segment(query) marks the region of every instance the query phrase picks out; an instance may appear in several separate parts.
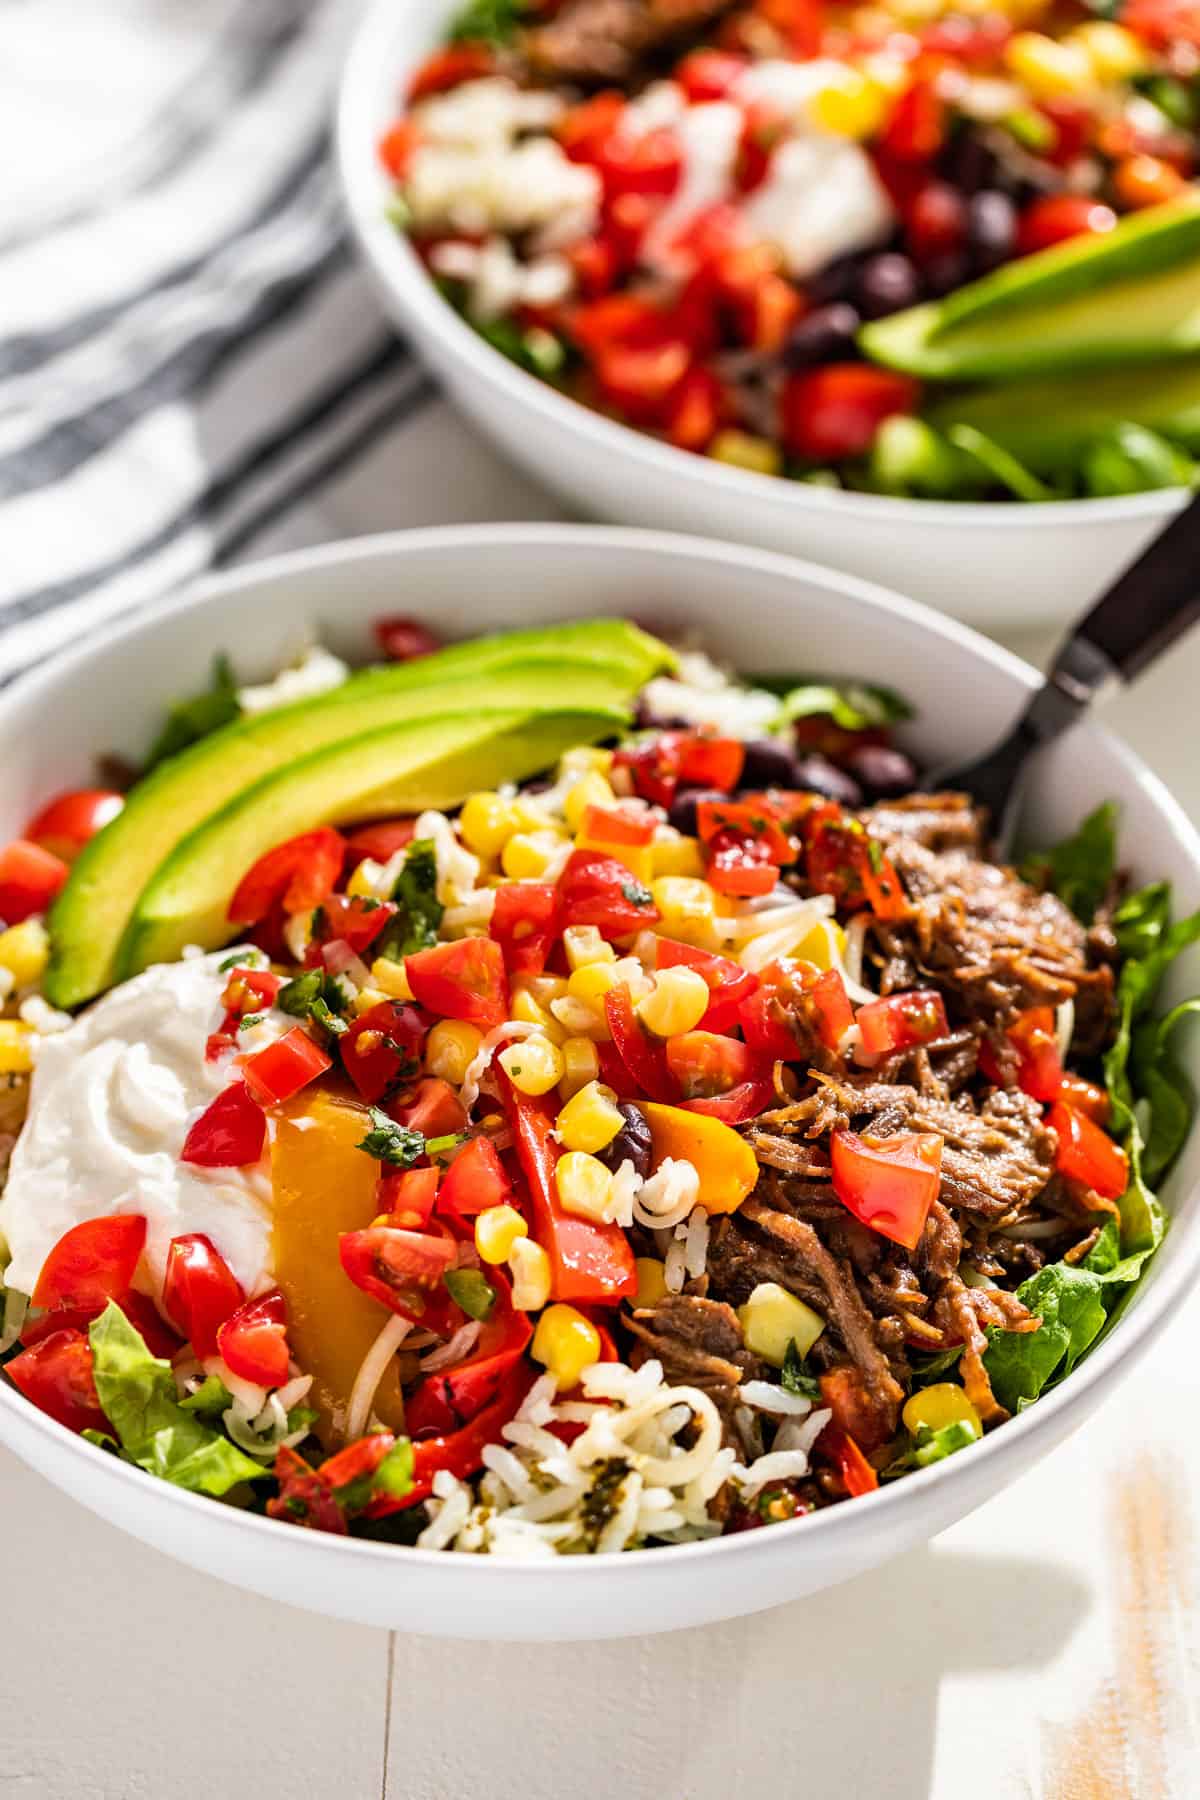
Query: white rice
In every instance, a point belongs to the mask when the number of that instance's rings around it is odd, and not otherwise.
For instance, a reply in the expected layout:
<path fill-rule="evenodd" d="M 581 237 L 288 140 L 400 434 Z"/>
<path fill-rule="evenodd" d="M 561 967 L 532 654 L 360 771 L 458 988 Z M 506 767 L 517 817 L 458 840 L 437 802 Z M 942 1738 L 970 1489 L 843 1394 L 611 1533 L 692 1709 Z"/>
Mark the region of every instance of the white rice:
<path fill-rule="evenodd" d="M 812 1410 L 812 1401 L 805 1397 L 791 1393 L 780 1385 L 763 1380 L 754 1380 L 740 1384 L 739 1396 L 747 1406 L 769 1414 L 806 1417 Z"/>

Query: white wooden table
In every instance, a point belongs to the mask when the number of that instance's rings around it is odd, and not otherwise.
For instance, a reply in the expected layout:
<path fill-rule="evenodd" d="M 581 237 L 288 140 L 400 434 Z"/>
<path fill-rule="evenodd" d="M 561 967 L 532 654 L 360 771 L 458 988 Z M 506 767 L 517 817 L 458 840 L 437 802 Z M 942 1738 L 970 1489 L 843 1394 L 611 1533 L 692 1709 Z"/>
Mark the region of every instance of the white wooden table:
<path fill-rule="evenodd" d="M 328 1800 L 518 1800 L 725 1800 L 745 1794 L 769 1800 L 1181 1800 L 1200 1794 L 1198 1505 L 1200 1474 L 1194 1369 L 1200 1326 L 1200 1299 L 1178 1318 L 1160 1347 L 1086 1428 L 1024 1480 L 925 1549 L 820 1596 L 740 1623 L 657 1638 L 567 1647 L 452 1643 L 342 1625 L 254 1598 L 181 1568 L 89 1516 L 1 1450 L 0 1609 L 7 1623 L 0 1706 L 0 1800 Z M 1111 717 L 1190 806 L 1200 812 L 1200 779 L 1186 729 L 1200 684 L 1200 642 L 1111 707 Z M 435 457 L 426 493 L 405 491 L 399 524 L 459 516 Z M 497 471 L 494 516 L 544 516 L 547 503 Z M 360 474 L 353 501 L 312 520 L 313 539 L 363 527 Z"/>

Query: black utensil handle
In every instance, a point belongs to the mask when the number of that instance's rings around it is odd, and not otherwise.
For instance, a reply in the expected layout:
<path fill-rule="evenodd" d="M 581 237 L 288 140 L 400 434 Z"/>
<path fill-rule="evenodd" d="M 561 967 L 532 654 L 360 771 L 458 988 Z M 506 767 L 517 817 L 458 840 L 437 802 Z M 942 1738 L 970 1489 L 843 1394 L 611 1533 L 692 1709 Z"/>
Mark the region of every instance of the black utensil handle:
<path fill-rule="evenodd" d="M 1080 622 L 1055 659 L 1051 678 L 1057 678 L 1061 664 L 1068 680 L 1079 680 L 1093 691 L 1098 682 L 1087 678 L 1092 659 L 1069 654 L 1079 641 L 1098 654 L 1095 665 L 1098 674 L 1104 660 L 1108 674 L 1130 681 L 1200 618 L 1200 497 L 1198 493 L 1122 574 Z"/>

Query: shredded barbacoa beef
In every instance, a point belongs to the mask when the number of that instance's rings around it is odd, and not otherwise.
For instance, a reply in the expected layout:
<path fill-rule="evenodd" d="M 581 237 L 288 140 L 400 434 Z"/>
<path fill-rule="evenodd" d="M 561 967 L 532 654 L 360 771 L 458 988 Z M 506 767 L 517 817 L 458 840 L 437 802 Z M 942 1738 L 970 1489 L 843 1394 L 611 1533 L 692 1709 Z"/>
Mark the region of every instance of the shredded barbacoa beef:
<path fill-rule="evenodd" d="M 853 1417 L 863 1443 L 886 1456 L 921 1353 L 959 1348 L 959 1377 L 986 1426 L 1006 1416 L 992 1393 L 984 1362 L 989 1330 L 1030 1331 L 1039 1327 L 1013 1290 L 1046 1262 L 1085 1255 L 1112 1204 L 1055 1171 L 1056 1141 L 1039 1105 L 1016 1086 L 1017 1058 L 1005 1030 L 1027 1008 L 1075 1003 L 1073 1054 L 1095 1055 L 1111 1037 L 1114 950 L 1103 913 L 1087 933 L 1060 902 L 985 859 L 983 820 L 962 795 L 917 794 L 866 810 L 861 817 L 899 872 L 909 908 L 902 919 L 869 921 L 864 942 L 864 980 L 885 994 L 919 986 L 938 989 L 951 1027 L 939 1040 L 889 1056 L 869 1070 L 822 1046 L 812 998 L 799 981 L 776 992 L 797 1044 L 791 1098 L 742 1128 L 760 1166 L 758 1186 L 736 1213 L 713 1221 L 705 1276 L 628 1321 L 641 1357 L 659 1356 L 670 1379 L 702 1386 L 718 1402 L 730 1441 L 737 1441 L 738 1386 L 753 1372 L 736 1311 L 762 1283 L 777 1282 L 826 1321 L 808 1360 L 842 1419 Z M 860 1224 L 840 1201 L 831 1182 L 830 1139 L 838 1128 L 883 1140 L 900 1133 L 931 1132 L 941 1137 L 940 1191 L 912 1252 Z M 986 1039 L 988 1066 L 1007 1083 L 996 1087 L 979 1066 Z"/>
<path fill-rule="evenodd" d="M 731 0 L 568 0 L 551 22 L 523 32 L 519 45 L 524 58 L 536 78 L 595 84 L 620 83 L 627 86 L 654 70 L 643 65 L 657 54 L 703 31 L 731 8 Z"/>

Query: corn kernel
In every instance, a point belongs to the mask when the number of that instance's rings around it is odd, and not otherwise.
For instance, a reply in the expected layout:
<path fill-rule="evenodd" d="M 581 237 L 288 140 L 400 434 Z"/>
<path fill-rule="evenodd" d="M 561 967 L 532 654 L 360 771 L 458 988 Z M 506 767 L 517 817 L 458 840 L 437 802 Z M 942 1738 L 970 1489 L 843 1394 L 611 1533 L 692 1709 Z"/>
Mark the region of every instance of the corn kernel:
<path fill-rule="evenodd" d="M 404 963 L 381 957 L 373 962 L 370 969 L 372 985 L 381 990 L 389 998 L 412 1001 L 413 997 Z"/>
<path fill-rule="evenodd" d="M 660 929 L 666 934 L 681 941 L 706 946 L 712 938 L 716 908 L 714 891 L 706 881 L 673 876 L 656 878 L 651 884 L 652 897 L 661 916 Z"/>
<path fill-rule="evenodd" d="M 599 1074 L 599 1059 L 594 1042 L 589 1037 L 573 1036 L 565 1039 L 561 1046 L 564 1064 L 564 1075 L 559 1085 L 559 1093 L 564 1103 L 569 1101 L 589 1083 L 596 1080 Z"/>
<path fill-rule="evenodd" d="M 540 878 L 562 849 L 564 840 L 557 832 L 543 829 L 532 832 L 518 832 L 508 839 L 501 852 L 501 866 L 505 874 L 515 880 Z"/>
<path fill-rule="evenodd" d="M 603 1010 L 604 999 L 610 989 L 620 984 L 619 964 L 615 960 L 611 962 L 597 962 L 584 965 L 574 971 L 568 980 L 568 996 L 598 1010 Z"/>
<path fill-rule="evenodd" d="M 603 1220 L 605 1208 L 609 1200 L 612 1181 L 612 1173 L 594 1156 L 581 1151 L 568 1151 L 559 1158 L 555 1171 L 555 1181 L 560 1203 L 568 1213 L 599 1222 Z"/>
<path fill-rule="evenodd" d="M 590 964 L 616 961 L 616 952 L 595 926 L 570 926 L 563 932 L 563 944 L 569 968 L 573 971 Z"/>
<path fill-rule="evenodd" d="M 49 936 L 40 919 L 30 918 L 0 933 L 0 967 L 9 971 L 17 987 L 30 986 L 40 979 L 46 968 L 49 952 Z"/>
<path fill-rule="evenodd" d="M 544 1036 L 534 1035 L 508 1045 L 499 1053 L 498 1060 L 516 1089 L 525 1095 L 536 1096 L 544 1094 L 557 1085 L 563 1074 L 563 1059 L 557 1046 Z"/>
<path fill-rule="evenodd" d="M 660 971 L 656 976 L 651 993 L 641 1000 L 637 1010 L 641 1021 L 656 1035 L 665 1038 L 694 1030 L 707 1010 L 711 998 L 708 986 L 698 971 L 681 965 Z"/>
<path fill-rule="evenodd" d="M 368 986 L 358 991 L 353 1000 L 353 1010 L 355 1017 L 360 1016 L 375 1006 L 387 1002 L 389 997 L 386 992 L 381 989 Z"/>
<path fill-rule="evenodd" d="M 885 51 L 878 51 L 864 56 L 859 65 L 864 75 L 894 100 L 907 90 L 911 80 L 910 65 L 902 58 Z M 986 1 L 990 8 L 991 0 Z"/>
<path fill-rule="evenodd" d="M 576 1386 L 584 1370 L 599 1360 L 602 1342 L 595 1325 L 574 1307 L 563 1303 L 556 1303 L 545 1310 L 537 1323 L 529 1353 L 553 1375 L 560 1390 L 567 1390 Z"/>
<path fill-rule="evenodd" d="M 820 129 L 842 137 L 859 140 L 872 136 L 884 123 L 888 107 L 888 97 L 883 88 L 856 69 L 846 66 L 813 96 L 809 108 L 813 123 Z M 918 0 L 921 5 L 932 3 L 937 6 L 939 0 Z M 910 8 L 917 0 L 902 0 L 905 6 Z"/>
<path fill-rule="evenodd" d="M 1080 44 L 1067 41 L 1060 42 L 1042 33 L 1027 31 L 1015 34 L 1005 49 L 1004 60 L 1011 73 L 1028 89 L 1035 99 L 1085 95 L 1093 85 L 1094 79 L 1091 56 Z"/>
<path fill-rule="evenodd" d="M 835 920 L 822 920 L 812 927 L 799 939 L 790 952 L 792 956 L 811 963 L 823 971 L 839 966 L 845 945 L 845 933 Z"/>
<path fill-rule="evenodd" d="M 605 775 L 596 770 L 589 770 L 568 790 L 563 804 L 566 821 L 572 831 L 578 831 L 582 824 L 588 805 L 604 808 L 610 808 L 615 805 L 616 797 Z"/>
<path fill-rule="evenodd" d="M 497 1265 L 508 1261 L 515 1241 L 528 1235 L 528 1229 L 525 1220 L 517 1209 L 506 1203 L 487 1208 L 476 1217 L 474 1232 L 475 1247 L 481 1259 L 488 1264 Z"/>
<path fill-rule="evenodd" d="M 1141 41 L 1128 29 L 1112 21 L 1098 19 L 1079 25 L 1066 39 L 1067 44 L 1079 44 L 1089 57 L 1094 73 L 1102 83 L 1115 83 L 1130 80 L 1143 72 L 1147 67 L 1146 51 Z"/>
<path fill-rule="evenodd" d="M 537 999 L 527 987 L 514 987 L 509 1014 L 513 1019 L 538 1026 L 553 1044 L 561 1044 L 567 1035 L 565 1029 Z"/>
<path fill-rule="evenodd" d="M 510 803 L 494 792 L 480 791 L 471 795 L 464 804 L 459 817 L 459 833 L 467 847 L 478 855 L 493 857 L 499 854 L 516 829 L 516 823 Z"/>
<path fill-rule="evenodd" d="M 589 746 L 577 746 L 563 753 L 559 762 L 559 774 L 587 772 L 593 769 L 607 777 L 613 766 L 613 750 Z"/>
<path fill-rule="evenodd" d="M 610 1035 L 603 1009 L 597 1009 L 579 999 L 566 995 L 551 1002 L 550 1011 L 570 1037 L 594 1039 L 598 1041 L 608 1041 Z"/>
<path fill-rule="evenodd" d="M 32 1028 L 18 1020 L 0 1020 L 0 1074 L 28 1073 L 33 1066 L 32 1049 Z"/>
<path fill-rule="evenodd" d="M 477 1053 L 482 1042 L 482 1034 L 477 1027 L 466 1021 L 440 1020 L 430 1029 L 425 1046 L 425 1066 L 428 1073 L 458 1087 L 465 1080 L 468 1067 Z"/>
<path fill-rule="evenodd" d="M 699 878 L 704 874 L 704 859 L 698 839 L 663 828 L 663 833 L 655 839 L 652 845 L 652 877 L 665 876 Z"/>
<path fill-rule="evenodd" d="M 369 858 L 364 858 L 353 871 L 346 884 L 346 893 L 351 896 L 370 898 L 377 898 L 375 883 L 382 870 L 383 865 Z"/>
<path fill-rule="evenodd" d="M 783 1367 L 789 1346 L 794 1341 L 799 1355 L 805 1358 L 825 1329 L 825 1321 L 812 1309 L 778 1283 L 766 1282 L 756 1286 L 745 1303 L 738 1311 L 747 1348 L 774 1366 Z"/>
<path fill-rule="evenodd" d="M 667 1293 L 664 1262 L 648 1256 L 635 1259 L 635 1267 L 637 1278 L 637 1288 L 633 1303 L 636 1309 L 655 1306 Z"/>
<path fill-rule="evenodd" d="M 922 1426 L 931 1431 L 937 1431 L 955 1423 L 964 1423 L 970 1426 L 977 1437 L 982 1437 L 982 1427 L 979 1415 L 961 1387 L 951 1381 L 931 1385 L 911 1395 L 903 1407 L 902 1418 L 905 1426 L 914 1436 Z"/>
<path fill-rule="evenodd" d="M 547 1009 L 553 1000 L 565 996 L 568 990 L 567 977 L 543 974 L 523 978 L 522 984 L 540 1006 Z"/>
<path fill-rule="evenodd" d="M 544 1249 L 528 1236 L 519 1236 L 512 1242 L 507 1261 L 513 1276 L 512 1302 L 515 1309 L 525 1311 L 539 1311 L 549 1299 L 551 1286 L 551 1267 L 549 1258 Z"/>
<path fill-rule="evenodd" d="M 616 1136 L 624 1124 L 624 1118 L 617 1105 L 613 1091 L 591 1080 L 562 1107 L 555 1122 L 558 1137 L 565 1150 L 595 1153 L 605 1148 Z"/>
<path fill-rule="evenodd" d="M 781 471 L 783 461 L 781 452 L 770 440 L 733 428 L 727 428 L 717 433 L 708 447 L 708 456 L 727 465 L 767 475 L 776 475 Z"/>

